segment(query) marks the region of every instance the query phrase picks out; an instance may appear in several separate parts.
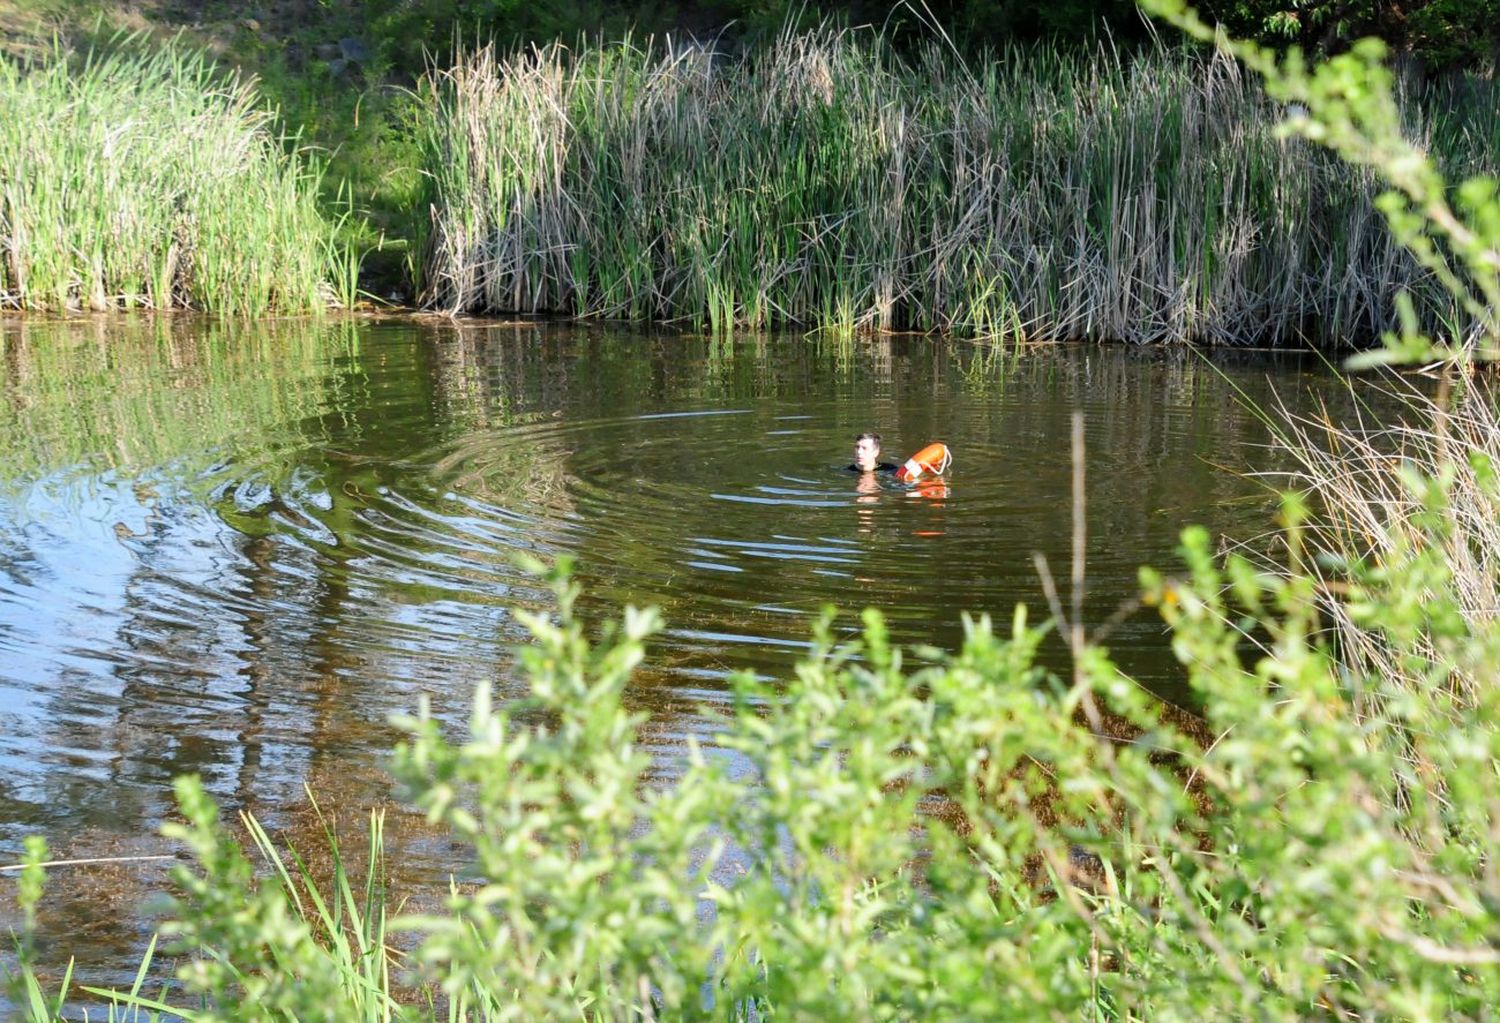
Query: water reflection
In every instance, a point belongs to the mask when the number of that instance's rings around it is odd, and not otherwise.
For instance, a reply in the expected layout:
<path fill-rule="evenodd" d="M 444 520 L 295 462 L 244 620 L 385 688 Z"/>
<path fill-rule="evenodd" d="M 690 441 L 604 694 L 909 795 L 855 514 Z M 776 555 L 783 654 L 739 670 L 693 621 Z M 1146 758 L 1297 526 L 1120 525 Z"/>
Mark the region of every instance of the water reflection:
<path fill-rule="evenodd" d="M 721 700 L 732 669 L 782 675 L 806 648 L 807 621 L 823 607 L 882 607 L 898 641 L 955 645 L 963 609 L 1007 616 L 1018 600 L 1042 607 L 1031 552 L 1063 564 L 1068 549 L 1069 414 L 1084 410 L 1089 454 L 1089 621 L 1102 621 L 1133 593 L 1139 563 L 1167 564 L 1183 523 L 1256 531 L 1266 520 L 1264 493 L 1222 466 L 1258 464 L 1264 430 L 1234 399 L 1233 388 L 1290 401 L 1327 383 L 1299 362 L 1210 365 L 1192 353 L 1048 349 L 1022 358 L 900 336 L 869 342 L 793 338 L 698 339 L 543 326 L 470 326 L 301 321 L 240 327 L 164 318 L 1 324 L 0 454 L 0 860 L 13 859 L 23 832 L 44 830 L 62 853 L 121 846 L 150 849 L 176 774 L 196 771 L 225 804 L 295 827 L 305 782 L 348 807 L 385 798 L 380 759 L 391 738 L 386 718 L 430 695 L 439 714 L 458 722 L 481 679 L 512 686 L 505 649 L 520 636 L 512 608 L 543 605 L 542 594 L 512 566 L 516 552 L 577 553 L 591 613 L 613 614 L 622 603 L 661 604 L 669 626 L 629 698 L 655 715 L 647 737 L 664 762 L 703 725 L 697 707 Z M 956 453 L 951 476 L 909 487 L 843 473 L 850 437 L 877 428 L 893 458 L 941 437 Z M 1124 666 L 1169 698 L 1182 695 L 1155 619 L 1136 614 L 1118 626 L 1110 643 Z"/>

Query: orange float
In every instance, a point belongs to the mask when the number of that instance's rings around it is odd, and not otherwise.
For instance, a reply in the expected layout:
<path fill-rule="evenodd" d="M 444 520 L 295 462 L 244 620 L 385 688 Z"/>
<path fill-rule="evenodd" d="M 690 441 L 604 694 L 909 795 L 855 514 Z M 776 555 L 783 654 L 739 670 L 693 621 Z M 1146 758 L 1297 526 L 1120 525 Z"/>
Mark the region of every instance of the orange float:
<path fill-rule="evenodd" d="M 906 461 L 896 474 L 898 480 L 911 481 L 919 479 L 922 475 L 940 476 L 948 470 L 952 461 L 952 456 L 946 445 L 940 442 L 935 442 L 925 447 Z"/>

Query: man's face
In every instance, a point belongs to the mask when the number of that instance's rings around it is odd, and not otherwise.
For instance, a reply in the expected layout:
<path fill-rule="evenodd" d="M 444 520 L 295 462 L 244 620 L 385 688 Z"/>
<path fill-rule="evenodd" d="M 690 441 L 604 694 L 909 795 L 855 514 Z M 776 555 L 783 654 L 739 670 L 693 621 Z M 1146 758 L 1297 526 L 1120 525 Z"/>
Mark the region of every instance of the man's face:
<path fill-rule="evenodd" d="M 861 438 L 856 441 L 854 452 L 854 462 L 862 471 L 873 471 L 877 464 L 880 451 L 880 445 L 871 438 Z"/>

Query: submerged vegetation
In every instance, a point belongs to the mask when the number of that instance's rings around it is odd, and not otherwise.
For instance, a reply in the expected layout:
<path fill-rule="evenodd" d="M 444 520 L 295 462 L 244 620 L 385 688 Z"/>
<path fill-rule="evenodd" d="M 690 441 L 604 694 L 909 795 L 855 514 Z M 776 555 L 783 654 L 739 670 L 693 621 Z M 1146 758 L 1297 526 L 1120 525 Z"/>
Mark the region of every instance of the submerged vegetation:
<path fill-rule="evenodd" d="M 1384 226 L 1373 173 L 1275 131 L 1284 111 L 1229 60 L 1158 49 L 1126 59 L 1109 50 L 1083 56 L 1047 48 L 1007 53 L 972 69 L 940 47 L 908 60 L 875 34 L 823 31 L 784 37 L 753 55 L 729 60 L 704 49 L 649 46 L 550 47 L 505 58 L 483 49 L 431 83 L 432 122 L 426 157 L 435 210 L 426 271 L 426 301 L 454 311 L 517 311 L 678 321 L 720 329 L 794 324 L 838 329 L 911 329 L 1027 338 L 1249 343 L 1302 338 L 1324 346 L 1371 338 L 1396 324 L 1391 295 L 1411 290 L 1428 326 L 1463 332 L 1463 314 Z M 1410 131 L 1451 167 L 1500 166 L 1500 143 L 1489 124 L 1465 121 L 1452 93 L 1413 86 L 1403 107 Z"/>
<path fill-rule="evenodd" d="M 301 157 L 287 152 L 251 84 L 224 76 L 205 58 L 172 47 L 151 50 L 126 44 L 106 53 L 75 59 L 58 48 L 30 63 L 0 54 L 0 306 L 30 309 L 191 308 L 236 315 L 308 311 L 354 297 L 350 268 L 337 247 L 331 222 L 318 207 L 316 178 Z"/>

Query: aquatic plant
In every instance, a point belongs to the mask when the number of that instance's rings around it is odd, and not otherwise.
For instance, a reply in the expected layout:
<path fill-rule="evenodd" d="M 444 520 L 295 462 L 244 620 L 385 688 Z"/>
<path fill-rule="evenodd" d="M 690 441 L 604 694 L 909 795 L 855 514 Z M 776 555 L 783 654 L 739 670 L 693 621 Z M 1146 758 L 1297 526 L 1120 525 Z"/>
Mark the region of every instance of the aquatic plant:
<path fill-rule="evenodd" d="M 1236 57 L 1262 78 L 1271 97 L 1286 105 L 1287 117 L 1277 130 L 1282 137 L 1307 139 L 1339 157 L 1343 165 L 1364 169 L 1385 186 L 1375 201 L 1395 240 L 1426 270 L 1433 285 L 1447 295 L 1451 318 L 1437 345 L 1433 343 L 1416 311 L 1421 296 L 1399 294 L 1395 307 L 1399 315 L 1384 338 L 1386 351 L 1350 360 L 1355 367 L 1385 362 L 1418 363 L 1429 359 L 1466 368 L 1474 355 L 1492 359 L 1500 355 L 1500 185 L 1493 160 L 1441 160 L 1411 130 L 1395 76 L 1385 64 L 1386 48 L 1378 39 L 1365 39 L 1342 55 L 1310 67 L 1295 47 L 1284 55 L 1251 42 L 1230 40 L 1204 22 L 1181 0 L 1141 0 L 1143 8 L 1176 24 L 1192 37 L 1215 43 L 1215 52 Z M 1441 135 L 1452 138 L 1454 132 L 1490 146 L 1495 129 L 1455 117 Z"/>
<path fill-rule="evenodd" d="M 353 295 L 350 262 L 341 258 L 330 225 L 318 211 L 316 175 L 302 154 L 291 154 L 271 130 L 271 114 L 260 106 L 253 85 L 216 70 L 205 56 L 170 47 L 149 50 L 124 38 L 105 52 L 74 58 L 59 47 L 31 62 L 0 53 L 0 262 L 0 307 L 53 310 L 130 307 L 191 308 L 238 316 L 324 308 L 334 296 Z"/>
<path fill-rule="evenodd" d="M 1246 343 L 1303 338 L 1329 346 L 1373 338 L 1396 322 L 1390 296 L 1411 289 L 1428 323 L 1453 320 L 1447 294 L 1383 226 L 1372 173 L 1275 131 L 1283 110 L 1226 58 L 1158 48 L 1126 60 L 1112 51 L 1081 55 L 1046 48 L 1005 52 L 973 67 L 936 45 L 907 60 L 874 34 L 826 30 L 783 38 L 738 59 L 700 48 L 661 45 L 555 46 L 503 56 L 484 48 L 424 85 L 432 115 L 425 143 L 434 214 L 425 267 L 425 303 L 450 310 L 558 311 L 580 316 L 681 321 L 714 329 L 794 324 L 848 330 L 902 328 L 1021 338 Z M 1444 160 L 1494 168 L 1500 157 L 1490 133 L 1451 111 L 1470 104 L 1459 92 L 1413 86 L 1403 109 L 1413 131 L 1441 146 Z"/>

